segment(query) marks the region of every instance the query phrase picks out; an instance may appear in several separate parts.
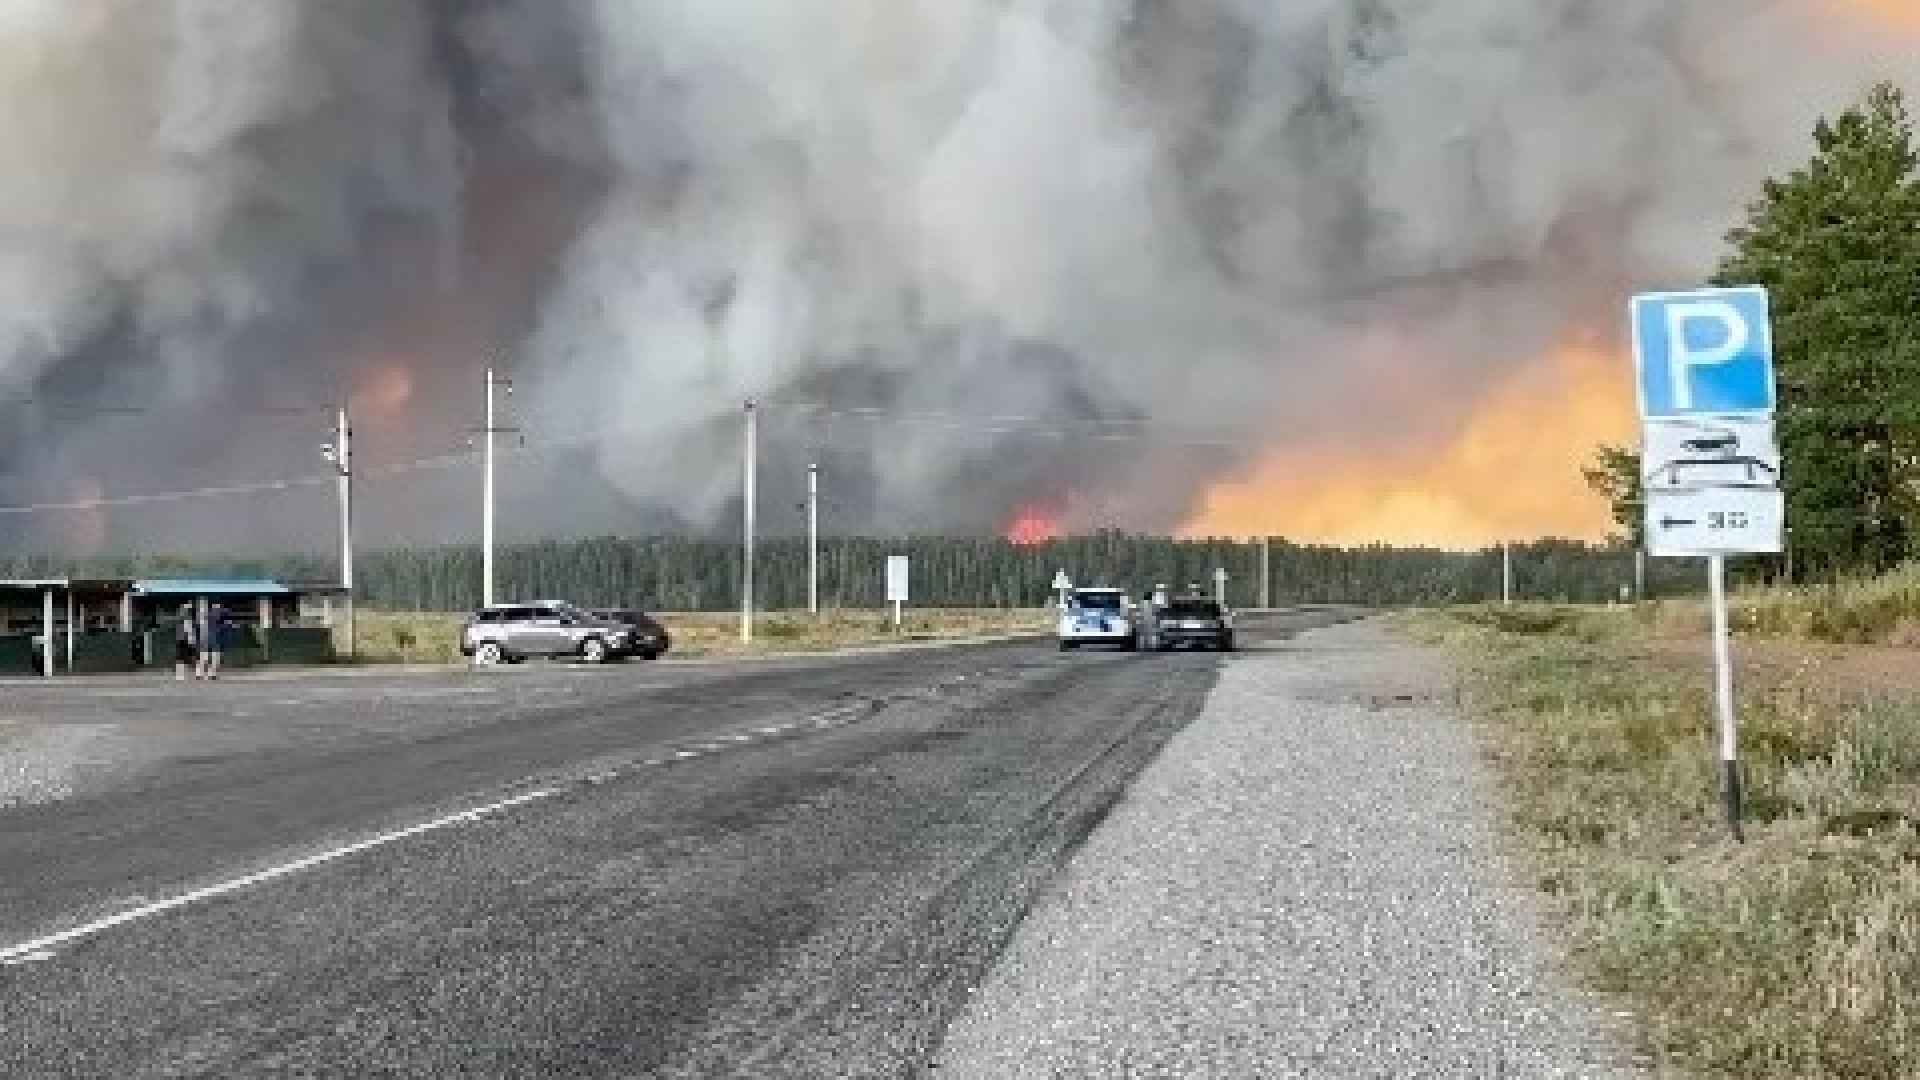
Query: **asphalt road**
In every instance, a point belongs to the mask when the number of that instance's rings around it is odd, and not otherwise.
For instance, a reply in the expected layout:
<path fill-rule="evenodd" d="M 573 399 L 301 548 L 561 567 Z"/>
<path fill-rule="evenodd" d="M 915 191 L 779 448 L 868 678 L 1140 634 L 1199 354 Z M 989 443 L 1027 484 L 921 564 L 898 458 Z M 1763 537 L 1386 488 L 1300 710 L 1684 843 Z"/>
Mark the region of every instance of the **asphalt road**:
<path fill-rule="evenodd" d="M 112 725 L 121 746 L 63 800 L 0 811 L 0 1075 L 11 1077 L 286 1076 L 913 1076 L 1049 875 L 1158 747 L 1197 713 L 1225 657 L 1056 652 L 1043 640 L 851 657 L 470 676 L 32 689 L 16 704 L 35 726 Z M 1249 639 L 1346 619 L 1346 612 L 1304 612 L 1245 629 Z"/>

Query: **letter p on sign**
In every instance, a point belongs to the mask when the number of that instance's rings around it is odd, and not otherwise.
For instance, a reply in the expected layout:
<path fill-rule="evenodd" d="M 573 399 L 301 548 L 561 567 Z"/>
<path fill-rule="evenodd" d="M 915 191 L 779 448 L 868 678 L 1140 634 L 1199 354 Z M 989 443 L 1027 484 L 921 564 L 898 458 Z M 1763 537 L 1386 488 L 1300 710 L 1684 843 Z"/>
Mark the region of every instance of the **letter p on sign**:
<path fill-rule="evenodd" d="M 1668 372 L 1673 404 L 1676 409 L 1689 412 L 1695 410 L 1694 373 L 1699 369 L 1719 367 L 1736 360 L 1748 346 L 1753 334 L 1734 306 L 1721 301 L 1697 301 L 1671 304 L 1665 311 L 1668 348 Z M 1718 345 L 1700 341 L 1702 324 L 1711 322 L 1720 328 L 1706 337 L 1718 337 Z"/>
<path fill-rule="evenodd" d="M 1642 417 L 1674 417 L 1742 413 L 1770 413 L 1774 406 L 1774 376 L 1766 292 L 1758 286 L 1635 296 L 1632 305 L 1632 330 Z"/>

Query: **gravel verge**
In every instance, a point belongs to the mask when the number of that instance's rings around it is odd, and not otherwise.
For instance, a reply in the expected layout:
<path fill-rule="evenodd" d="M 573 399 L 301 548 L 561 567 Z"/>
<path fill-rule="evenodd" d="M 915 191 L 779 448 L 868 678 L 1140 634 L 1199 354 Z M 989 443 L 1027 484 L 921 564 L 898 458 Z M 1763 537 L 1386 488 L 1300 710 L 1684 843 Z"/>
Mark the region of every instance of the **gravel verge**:
<path fill-rule="evenodd" d="M 1289 643 L 1258 647 L 1232 659 L 1203 712 L 1142 775 L 1033 911 L 944 1040 L 936 1074 L 947 1077 L 1525 1076 L 1646 1076 L 1619 1015 L 1564 986 L 1530 896 L 1511 882 L 1501 859 L 1496 810 L 1466 722 L 1453 710 L 1450 677 L 1435 656 L 1364 623 L 1313 632 Z"/>
<path fill-rule="evenodd" d="M 115 731 L 111 724 L 74 724 L 50 727 L 36 727 L 0 718 L 0 808 L 49 802 L 71 797 L 84 773 L 98 762 L 98 745 Z"/>

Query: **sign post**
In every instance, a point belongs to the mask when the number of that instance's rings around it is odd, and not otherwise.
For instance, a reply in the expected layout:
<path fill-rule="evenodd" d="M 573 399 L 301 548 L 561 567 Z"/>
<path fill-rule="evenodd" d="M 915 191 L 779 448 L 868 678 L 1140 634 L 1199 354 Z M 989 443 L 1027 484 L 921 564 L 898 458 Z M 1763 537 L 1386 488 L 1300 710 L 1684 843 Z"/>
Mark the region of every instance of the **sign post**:
<path fill-rule="evenodd" d="M 1228 579 L 1228 571 L 1223 567 L 1216 567 L 1213 572 L 1215 602 L 1224 608 L 1226 604 L 1226 590 Z"/>
<path fill-rule="evenodd" d="M 1780 553 L 1784 549 L 1785 504 L 1780 482 L 1781 459 L 1774 432 L 1775 384 L 1768 297 L 1763 287 L 1749 286 L 1635 295 L 1629 303 L 1642 433 L 1641 448 L 1645 549 L 1652 557 L 1703 557 L 1708 560 L 1718 742 L 1727 823 L 1736 841 L 1741 840 L 1742 790 L 1731 661 L 1725 566 L 1727 555 Z"/>
<path fill-rule="evenodd" d="M 887 558 L 885 576 L 886 598 L 891 605 L 893 626 L 898 630 L 903 620 L 903 607 L 910 595 L 910 557 L 905 555 L 892 555 Z"/>
<path fill-rule="evenodd" d="M 1073 587 L 1072 580 L 1064 569 L 1059 569 L 1056 573 L 1051 583 L 1051 587 L 1054 594 L 1056 607 L 1065 607 L 1068 594 Z"/>

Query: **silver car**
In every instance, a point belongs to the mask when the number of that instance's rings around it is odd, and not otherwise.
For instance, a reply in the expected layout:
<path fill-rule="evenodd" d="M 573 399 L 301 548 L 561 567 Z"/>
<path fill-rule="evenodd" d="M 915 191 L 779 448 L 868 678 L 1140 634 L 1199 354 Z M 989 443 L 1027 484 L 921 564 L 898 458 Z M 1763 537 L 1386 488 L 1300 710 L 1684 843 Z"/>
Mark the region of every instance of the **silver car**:
<path fill-rule="evenodd" d="M 459 651 L 478 665 L 488 666 L 519 662 L 531 657 L 570 657 L 597 664 L 627 658 L 644 650 L 633 626 L 600 617 L 578 607 L 558 600 L 527 604 L 498 604 L 475 611 L 462 628 Z"/>

